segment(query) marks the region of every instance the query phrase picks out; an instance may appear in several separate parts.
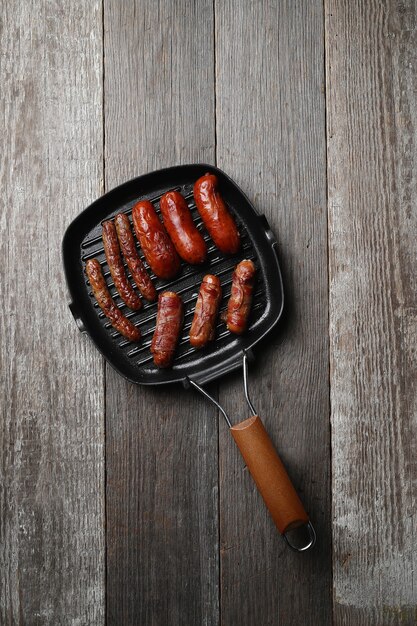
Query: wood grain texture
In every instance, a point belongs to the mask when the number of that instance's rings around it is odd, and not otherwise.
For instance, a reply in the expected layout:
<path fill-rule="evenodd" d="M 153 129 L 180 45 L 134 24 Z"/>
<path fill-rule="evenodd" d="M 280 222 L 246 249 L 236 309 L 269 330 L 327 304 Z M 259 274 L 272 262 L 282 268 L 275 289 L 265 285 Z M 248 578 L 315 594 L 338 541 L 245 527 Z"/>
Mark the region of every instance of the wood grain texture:
<path fill-rule="evenodd" d="M 416 521 L 417 469 L 415 441 L 417 425 L 416 366 L 416 288 L 415 274 L 417 219 L 416 135 L 417 123 L 416 92 L 417 43 L 415 2 L 362 2 L 354 5 L 326 0 L 327 97 L 328 127 L 330 284 L 330 335 L 333 466 L 333 519 L 335 624 L 359 626 L 413 624 L 417 623 L 416 544 Z"/>
<path fill-rule="evenodd" d="M 3 626 L 18 624 L 102 624 L 104 620 L 104 481 L 103 465 L 104 423 L 103 365 L 99 356 L 79 334 L 70 314 L 61 258 L 61 241 L 66 227 L 79 211 L 102 191 L 102 136 L 101 81 L 102 77 L 101 6 L 99 2 L 62 3 L 39 0 L 29 3 L 16 0 L 2 5 L 1 27 L 0 104 L 2 123 L 2 148 L 0 152 L 0 326 L 1 398 L 0 437 L 0 622 Z"/>
<path fill-rule="evenodd" d="M 108 624 L 126 625 L 218 624 L 218 438 L 216 413 L 199 397 L 178 387 L 167 389 L 139 388 L 127 383 L 109 369 L 107 373 L 106 447 L 107 453 L 107 596 Z M 187 162 L 214 162 L 213 2 L 202 0 L 192 3 L 183 0 L 174 3 L 145 1 L 128 3 L 105 0 L 105 84 L 106 184 L 107 190 L 125 180 L 154 169 Z"/>
<path fill-rule="evenodd" d="M 304 555 L 295 554 L 288 549 L 279 535 L 226 428 L 220 427 L 221 611 L 222 623 L 226 625 L 281 624 L 331 624 L 331 580 L 329 434 L 328 330 L 326 170 L 323 13 L 322 2 L 239 3 L 218 1 L 216 7 L 217 163 L 239 183 L 261 212 L 265 213 L 278 239 L 286 292 L 286 317 L 277 334 L 256 351 L 257 358 L 249 373 L 252 400 L 283 460 L 318 531 L 318 544 L 314 550 Z M 221 384 L 220 397 L 236 422 L 249 416 L 244 399 L 241 376 Z"/>

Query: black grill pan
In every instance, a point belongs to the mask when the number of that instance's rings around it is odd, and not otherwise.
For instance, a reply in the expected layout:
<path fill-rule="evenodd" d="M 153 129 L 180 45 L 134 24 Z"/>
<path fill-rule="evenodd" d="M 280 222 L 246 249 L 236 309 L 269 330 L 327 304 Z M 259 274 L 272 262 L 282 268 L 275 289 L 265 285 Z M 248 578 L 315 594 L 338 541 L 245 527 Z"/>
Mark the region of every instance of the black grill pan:
<path fill-rule="evenodd" d="M 264 216 L 258 215 L 250 202 L 233 181 L 218 169 L 207 165 L 183 165 L 144 175 L 121 185 L 97 200 L 80 214 L 67 229 L 63 243 L 64 266 L 72 302 L 70 307 L 79 327 L 88 332 L 97 347 L 116 370 L 130 381 L 141 384 L 162 384 L 183 381 L 190 377 L 202 384 L 241 366 L 241 351 L 251 349 L 278 323 L 283 307 L 283 289 L 280 269 L 275 250 L 276 240 Z M 145 303 L 139 312 L 128 311 L 127 316 L 141 327 L 143 340 L 138 344 L 132 344 L 114 330 L 94 300 L 85 272 L 85 261 L 94 257 L 100 261 L 113 297 L 121 309 L 127 309 L 114 289 L 105 257 L 101 237 L 101 223 L 121 212 L 131 215 L 132 206 L 140 199 L 150 199 L 159 214 L 159 199 L 167 190 L 178 189 L 186 198 L 196 222 L 208 245 L 208 260 L 202 267 L 182 265 L 182 273 L 173 280 L 167 281 L 158 279 L 150 272 L 159 293 L 167 289 L 175 291 L 184 299 L 185 324 L 173 368 L 159 371 L 153 364 L 149 349 L 155 324 L 156 303 Z M 208 271 L 221 277 L 224 303 L 230 294 L 232 275 L 235 265 L 244 258 L 253 259 L 257 268 L 257 283 L 248 333 L 242 337 L 232 336 L 226 329 L 224 324 L 219 323 L 216 341 L 203 351 L 192 348 L 187 339 L 201 280 Z M 236 218 L 242 240 L 242 249 L 238 255 L 226 258 L 215 247 L 201 223 L 192 196 L 193 182 L 208 171 L 218 176 L 223 197 Z M 148 266 L 139 248 L 139 252 L 148 270 Z"/>
<path fill-rule="evenodd" d="M 265 217 L 258 214 L 252 204 L 232 179 L 216 167 L 202 164 L 176 166 L 146 174 L 129 181 L 108 192 L 84 210 L 68 227 L 63 240 L 63 262 L 71 300 L 70 308 L 80 330 L 87 333 L 112 367 L 132 383 L 157 385 L 181 382 L 187 387 L 193 385 L 214 402 L 201 386 L 242 366 L 244 361 L 245 389 L 249 407 L 253 409 L 247 391 L 247 360 L 253 349 L 276 325 L 282 313 L 284 300 L 282 280 L 276 251 L 277 241 Z M 158 280 L 150 269 L 139 247 L 138 251 L 155 284 L 158 293 L 168 289 L 179 293 L 184 301 L 185 323 L 173 366 L 169 369 L 156 369 L 149 349 L 155 325 L 157 304 L 143 301 L 144 307 L 138 312 L 130 311 L 122 301 L 114 287 L 105 258 L 101 234 L 101 223 L 122 211 L 130 217 L 134 203 L 144 199 L 150 199 L 159 215 L 159 201 L 164 192 L 176 189 L 186 198 L 196 224 L 202 233 L 208 247 L 208 259 L 202 266 L 189 266 L 183 262 L 180 274 L 173 280 Z M 230 293 L 233 269 L 244 258 L 253 260 L 257 269 L 257 278 L 248 330 L 243 336 L 235 336 L 228 332 L 224 323 L 219 321 L 215 341 L 203 350 L 197 350 L 189 345 L 188 336 L 200 284 L 204 275 L 209 272 L 218 275 L 221 280 L 223 295 L 221 309 L 225 308 Z M 203 225 L 196 208 L 192 194 L 194 182 L 208 171 L 217 176 L 221 193 L 238 226 L 242 244 L 240 252 L 232 257 L 222 255 L 214 245 Z M 96 257 L 101 264 L 110 292 L 120 309 L 142 330 L 142 340 L 137 343 L 131 343 L 115 331 L 96 303 L 85 272 L 86 260 Z M 237 440 L 244 431 L 240 424 L 231 430 L 249 467 L 250 463 L 242 450 L 243 444 Z M 304 519 L 311 535 L 308 547 L 314 543 L 311 524 Z M 258 485 L 273 515 L 262 486 Z M 229 426 L 231 421 L 220 406 Z M 255 479 L 256 469 L 250 468 Z M 132 278 L 126 266 L 127 275 Z"/>

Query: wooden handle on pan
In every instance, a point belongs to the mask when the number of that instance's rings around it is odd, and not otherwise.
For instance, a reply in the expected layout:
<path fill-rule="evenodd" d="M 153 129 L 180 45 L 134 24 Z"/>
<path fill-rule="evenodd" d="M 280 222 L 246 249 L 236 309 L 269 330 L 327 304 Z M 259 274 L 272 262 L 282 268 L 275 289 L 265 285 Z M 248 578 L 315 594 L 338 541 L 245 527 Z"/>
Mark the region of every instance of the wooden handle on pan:
<path fill-rule="evenodd" d="M 259 417 L 255 415 L 238 424 L 231 427 L 232 435 L 244 459 L 278 529 L 281 534 L 309 523 L 309 518 L 273 445 Z"/>

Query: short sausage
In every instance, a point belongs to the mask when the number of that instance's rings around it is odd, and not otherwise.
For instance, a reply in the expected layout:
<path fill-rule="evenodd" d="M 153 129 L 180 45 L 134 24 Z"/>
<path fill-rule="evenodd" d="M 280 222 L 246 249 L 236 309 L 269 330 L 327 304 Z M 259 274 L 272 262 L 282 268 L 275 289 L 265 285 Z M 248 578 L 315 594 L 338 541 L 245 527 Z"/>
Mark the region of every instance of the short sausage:
<path fill-rule="evenodd" d="M 201 264 L 206 258 L 207 254 L 207 250 L 205 242 L 202 236 L 196 227 L 186 201 L 182 194 L 176 191 L 169 191 L 163 195 L 160 201 L 160 207 L 164 224 L 173 243 L 180 257 L 189 264 Z"/>
<path fill-rule="evenodd" d="M 86 266 L 87 275 L 95 297 L 101 309 L 110 321 L 113 327 L 127 339 L 131 341 L 138 341 L 141 336 L 140 330 L 122 313 L 113 300 L 107 287 L 101 268 L 100 264 L 97 259 L 92 259 L 87 261 Z"/>
<path fill-rule="evenodd" d="M 105 253 L 110 272 L 116 288 L 121 297 L 127 306 L 133 310 L 138 310 L 142 307 L 142 303 L 139 297 L 135 292 L 127 277 L 121 255 L 115 226 L 112 221 L 104 221 L 102 227 L 102 235 Z"/>
<path fill-rule="evenodd" d="M 156 325 L 151 345 L 151 351 L 153 355 L 154 362 L 157 367 L 164 368 L 169 367 L 172 362 L 182 326 L 183 322 L 183 305 L 181 297 L 177 294 L 173 292 L 168 291 L 160 294 L 158 301 L 158 305 Z"/>
<path fill-rule="evenodd" d="M 167 279 L 171 278 L 176 275 L 180 268 L 180 260 L 172 242 L 169 237 L 163 225 L 159 219 L 151 202 L 149 201 L 140 201 L 133 207 L 132 216 L 135 231 L 146 259 L 156 276 L 160 278 Z"/>
<path fill-rule="evenodd" d="M 232 216 L 228 210 L 218 190 L 218 178 L 213 174 L 207 173 L 196 181 L 194 185 L 194 196 L 197 208 L 203 220 L 205 226 L 216 246 L 223 254 L 234 254 L 240 249 L 240 242 L 239 233 L 235 222 Z"/>
<path fill-rule="evenodd" d="M 252 296 L 255 279 L 255 274 L 256 270 L 254 264 L 251 260 L 243 260 L 237 265 L 233 274 L 231 293 L 227 308 L 226 319 L 227 328 L 233 333 L 238 334 L 242 334 L 246 329 L 252 301 Z"/>
<path fill-rule="evenodd" d="M 190 331 L 190 341 L 191 345 L 197 348 L 204 347 L 208 342 L 213 340 L 215 335 L 215 326 L 222 293 L 219 277 L 209 274 L 203 277 L 203 279 L 198 296 L 193 319 Z"/>
<path fill-rule="evenodd" d="M 115 225 L 120 246 L 125 260 L 138 289 L 146 300 L 152 302 L 156 300 L 156 290 L 150 277 L 147 272 L 145 267 L 138 254 L 133 234 L 131 230 L 129 218 L 125 214 L 121 213 L 115 217 Z"/>

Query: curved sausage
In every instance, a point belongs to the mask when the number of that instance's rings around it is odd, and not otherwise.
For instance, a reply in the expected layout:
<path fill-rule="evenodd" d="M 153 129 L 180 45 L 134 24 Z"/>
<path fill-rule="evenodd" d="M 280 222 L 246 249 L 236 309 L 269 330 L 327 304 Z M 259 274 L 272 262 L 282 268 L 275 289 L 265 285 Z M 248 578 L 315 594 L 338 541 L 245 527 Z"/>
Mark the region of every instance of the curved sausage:
<path fill-rule="evenodd" d="M 220 279 L 216 276 L 208 274 L 203 279 L 198 296 L 193 319 L 190 331 L 190 341 L 191 345 L 197 348 L 203 347 L 210 341 L 214 339 L 215 333 L 215 326 L 220 302 L 222 294 Z"/>
<path fill-rule="evenodd" d="M 120 252 L 118 240 L 115 226 L 112 221 L 105 221 L 102 225 L 102 236 L 105 253 L 110 272 L 116 288 L 121 297 L 127 306 L 133 310 L 138 310 L 142 307 L 142 303 L 139 297 L 135 292 L 127 277 Z"/>
<path fill-rule="evenodd" d="M 155 287 L 150 277 L 147 272 L 145 267 L 138 254 L 134 238 L 131 230 L 129 218 L 125 214 L 121 213 L 115 217 L 115 224 L 118 238 L 121 250 L 137 287 L 145 299 L 151 302 L 155 301 L 157 296 Z"/>
<path fill-rule="evenodd" d="M 113 327 L 127 339 L 131 341 L 138 341 L 141 336 L 140 330 L 128 319 L 124 315 L 117 306 L 113 300 L 107 287 L 101 268 L 100 264 L 97 259 L 92 259 L 87 261 L 86 266 L 87 275 L 95 297 L 101 309 L 110 321 Z"/>
<path fill-rule="evenodd" d="M 254 264 L 251 260 L 242 260 L 236 267 L 233 276 L 231 294 L 228 304 L 226 318 L 227 328 L 233 333 L 238 334 L 242 334 L 246 329 L 252 301 L 252 295 L 255 279 L 255 274 L 256 270 Z"/>
<path fill-rule="evenodd" d="M 224 254 L 234 254 L 240 249 L 240 239 L 238 230 L 235 222 L 232 216 L 228 210 L 218 190 L 218 178 L 213 174 L 208 173 L 198 179 L 194 185 L 194 196 L 197 208 L 209 233 L 217 248 Z"/>
<path fill-rule="evenodd" d="M 185 199 L 182 194 L 176 191 L 171 191 L 164 194 L 160 201 L 160 207 L 163 218 L 164 224 L 173 243 L 180 257 L 189 264 L 199 264 L 205 261 L 207 254 L 207 250 L 205 241 L 193 222 L 192 216 Z"/>
<path fill-rule="evenodd" d="M 155 365 L 161 368 L 165 368 L 170 366 L 172 362 L 182 326 L 183 322 L 183 305 L 181 297 L 177 294 L 173 292 L 168 291 L 160 294 L 158 301 L 158 307 L 156 325 L 151 345 L 151 351 L 153 355 Z"/>
<path fill-rule="evenodd" d="M 134 228 L 144 254 L 152 270 L 158 278 L 168 279 L 173 277 L 180 270 L 180 260 L 174 247 L 163 225 L 159 219 L 153 206 L 150 201 L 139 201 L 133 208 L 132 215 Z"/>

